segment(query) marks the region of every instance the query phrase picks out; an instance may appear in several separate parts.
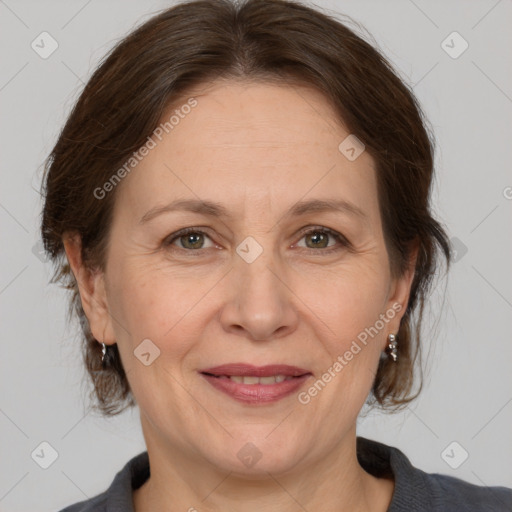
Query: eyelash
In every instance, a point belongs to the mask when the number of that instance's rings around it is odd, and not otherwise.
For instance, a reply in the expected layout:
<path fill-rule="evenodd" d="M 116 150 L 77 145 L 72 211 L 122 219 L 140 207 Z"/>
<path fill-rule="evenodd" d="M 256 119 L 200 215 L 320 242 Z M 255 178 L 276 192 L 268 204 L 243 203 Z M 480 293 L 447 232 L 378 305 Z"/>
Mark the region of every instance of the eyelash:
<path fill-rule="evenodd" d="M 305 248 L 308 252 L 328 254 L 339 250 L 342 248 L 350 248 L 351 246 L 349 241 L 341 234 L 331 229 L 319 226 L 315 226 L 313 227 L 301 232 L 300 240 L 309 234 L 318 233 L 323 233 L 329 235 L 334 238 L 341 246 L 319 249 Z M 165 246 L 171 246 L 174 241 L 188 234 L 200 234 L 209 237 L 208 233 L 198 228 L 191 227 L 189 228 L 185 228 L 177 232 L 172 234 L 164 240 Z M 203 249 L 188 249 L 177 247 L 179 250 L 191 253 L 199 252 Z"/>

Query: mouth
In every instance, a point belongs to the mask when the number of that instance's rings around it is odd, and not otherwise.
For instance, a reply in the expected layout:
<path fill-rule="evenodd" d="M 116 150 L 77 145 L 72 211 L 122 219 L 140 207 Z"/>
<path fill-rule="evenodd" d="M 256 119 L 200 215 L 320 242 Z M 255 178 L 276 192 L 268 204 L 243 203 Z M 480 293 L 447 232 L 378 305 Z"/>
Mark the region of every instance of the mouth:
<path fill-rule="evenodd" d="M 286 376 L 281 374 L 264 377 L 251 376 L 229 375 L 231 376 L 223 375 L 214 375 L 206 372 L 202 374 L 220 379 L 229 379 L 234 382 L 242 384 L 251 385 L 260 384 L 265 385 L 269 385 L 282 382 L 286 380 L 291 380 L 299 377 L 291 376 Z"/>
<path fill-rule="evenodd" d="M 284 365 L 269 365 L 259 367 L 242 363 L 233 363 L 206 369 L 199 372 L 215 389 L 240 402 L 253 404 L 274 402 L 287 396 L 299 389 L 312 374 L 309 370 L 294 366 Z"/>

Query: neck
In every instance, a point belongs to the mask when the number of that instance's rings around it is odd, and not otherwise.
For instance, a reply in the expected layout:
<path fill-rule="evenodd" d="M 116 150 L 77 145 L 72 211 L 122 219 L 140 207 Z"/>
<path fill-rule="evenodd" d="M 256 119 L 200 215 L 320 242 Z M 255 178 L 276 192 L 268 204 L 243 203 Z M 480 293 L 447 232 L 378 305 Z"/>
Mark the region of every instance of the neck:
<path fill-rule="evenodd" d="M 267 471 L 259 477 L 248 477 L 222 470 L 205 461 L 175 449 L 165 451 L 155 444 L 151 438 L 146 438 L 152 476 L 133 494 L 135 512 L 144 512 L 155 510 L 200 512 L 239 511 L 240 503 L 244 503 L 244 511 L 249 512 L 264 510 L 270 512 L 295 512 L 299 510 L 336 510 L 340 512 L 352 512 L 367 511 L 384 512 L 388 509 L 394 489 L 394 481 L 377 478 L 364 471 L 357 461 L 355 428 L 324 458 L 301 468 L 300 463 L 287 473 L 273 474 Z"/>

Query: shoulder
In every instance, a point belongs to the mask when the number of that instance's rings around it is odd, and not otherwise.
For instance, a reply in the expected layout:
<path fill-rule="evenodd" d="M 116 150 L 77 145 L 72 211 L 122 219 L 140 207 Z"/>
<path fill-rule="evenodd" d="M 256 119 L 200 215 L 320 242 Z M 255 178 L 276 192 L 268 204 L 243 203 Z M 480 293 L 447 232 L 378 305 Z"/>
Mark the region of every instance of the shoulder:
<path fill-rule="evenodd" d="M 107 491 L 90 499 L 84 500 L 68 506 L 58 512 L 107 512 Z"/>
<path fill-rule="evenodd" d="M 414 504 L 414 508 L 397 508 L 396 511 L 404 510 L 421 512 L 425 511 L 434 512 L 512 512 L 512 489 L 496 486 L 492 487 L 476 485 L 455 477 L 438 473 L 428 473 L 413 466 L 404 454 L 396 448 L 391 448 L 391 459 L 397 482 L 397 503 L 406 504 Z M 395 512 L 395 508 L 390 511 Z"/>
<path fill-rule="evenodd" d="M 146 451 L 135 456 L 127 462 L 123 468 L 116 474 L 109 488 L 100 494 L 89 499 L 78 502 L 67 507 L 58 512 L 133 512 L 133 490 L 142 485 L 149 477 L 150 473 L 148 452 Z"/>
<path fill-rule="evenodd" d="M 365 470 L 376 476 L 393 476 L 395 487 L 390 506 L 387 512 L 508 512 L 512 512 L 512 489 L 504 487 L 497 487 L 479 486 L 451 476 L 437 473 L 428 473 L 413 466 L 405 454 L 398 448 L 364 438 L 358 438 L 358 455 L 359 461 Z"/>
<path fill-rule="evenodd" d="M 484 511 L 493 512 L 499 512 L 512 511 L 512 489 L 498 486 L 481 486 L 473 484 L 451 476 L 439 474 L 431 474 L 422 472 L 427 485 L 431 489 L 435 510 L 443 511 L 456 510 L 462 512 Z"/>

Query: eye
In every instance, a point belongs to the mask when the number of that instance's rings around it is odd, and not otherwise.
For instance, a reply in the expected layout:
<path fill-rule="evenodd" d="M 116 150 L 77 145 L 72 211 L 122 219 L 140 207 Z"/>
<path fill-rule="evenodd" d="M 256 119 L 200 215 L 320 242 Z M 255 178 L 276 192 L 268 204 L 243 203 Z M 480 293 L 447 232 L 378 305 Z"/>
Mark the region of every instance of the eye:
<path fill-rule="evenodd" d="M 210 239 L 208 235 L 202 230 L 194 228 L 185 228 L 171 235 L 165 241 L 165 245 L 174 245 L 175 241 L 179 242 L 178 247 L 179 249 L 188 250 L 198 250 L 213 247 L 213 243 L 208 247 L 204 247 L 205 238 Z"/>
<path fill-rule="evenodd" d="M 302 237 L 301 240 L 305 240 L 305 248 L 316 252 L 319 249 L 328 249 L 321 252 L 325 253 L 329 253 L 349 246 L 349 243 L 345 237 L 339 233 L 328 228 L 320 227 L 313 227 L 302 233 Z M 330 244 L 329 239 L 333 240 L 339 244 L 337 246 L 336 243 Z M 304 247 L 303 245 L 296 244 L 300 247 Z"/>
<path fill-rule="evenodd" d="M 314 227 L 302 232 L 301 240 L 306 240 L 306 245 L 297 244 L 298 247 L 302 247 L 314 252 L 328 253 L 339 250 L 343 248 L 349 248 L 350 244 L 344 236 L 337 232 L 328 228 L 322 227 Z M 207 233 L 200 228 L 185 228 L 171 235 L 164 240 L 165 246 L 176 246 L 180 249 L 190 252 L 194 252 L 202 249 L 206 249 L 214 247 L 214 245 Z M 205 240 L 210 240 L 210 245 L 205 247 Z M 325 249 L 320 252 L 319 249 Z M 329 242 L 334 241 L 334 243 Z"/>

